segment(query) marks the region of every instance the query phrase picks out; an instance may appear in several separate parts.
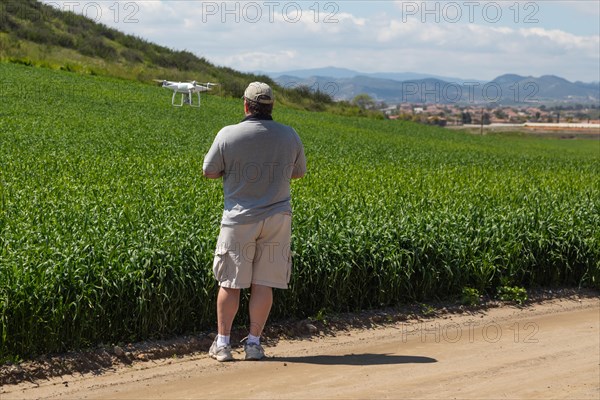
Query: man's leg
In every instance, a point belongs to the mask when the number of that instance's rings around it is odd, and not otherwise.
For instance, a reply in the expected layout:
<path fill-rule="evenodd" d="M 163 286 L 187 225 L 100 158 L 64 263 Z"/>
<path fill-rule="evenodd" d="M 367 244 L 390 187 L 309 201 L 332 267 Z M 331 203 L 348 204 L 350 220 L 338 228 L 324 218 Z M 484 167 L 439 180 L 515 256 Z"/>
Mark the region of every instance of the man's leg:
<path fill-rule="evenodd" d="M 220 287 L 217 299 L 217 310 L 218 334 L 222 336 L 230 336 L 233 322 L 239 307 L 240 289 L 235 289 Z"/>
<path fill-rule="evenodd" d="M 251 295 L 249 303 L 250 329 L 250 335 L 257 337 L 260 337 L 269 315 L 273 300 L 272 289 L 271 287 L 256 284 L 252 284 L 251 289 Z"/>
<path fill-rule="evenodd" d="M 218 334 L 209 350 L 209 355 L 221 362 L 233 360 L 230 344 L 230 334 L 233 322 L 239 306 L 240 289 L 233 289 L 220 287 L 217 297 L 217 314 Z"/>
<path fill-rule="evenodd" d="M 264 351 L 260 344 L 260 337 L 271 309 L 272 301 L 272 288 L 267 286 L 256 284 L 252 284 L 251 289 L 251 294 L 249 304 L 250 326 L 249 334 L 245 346 L 245 360 L 259 360 L 265 357 Z"/>

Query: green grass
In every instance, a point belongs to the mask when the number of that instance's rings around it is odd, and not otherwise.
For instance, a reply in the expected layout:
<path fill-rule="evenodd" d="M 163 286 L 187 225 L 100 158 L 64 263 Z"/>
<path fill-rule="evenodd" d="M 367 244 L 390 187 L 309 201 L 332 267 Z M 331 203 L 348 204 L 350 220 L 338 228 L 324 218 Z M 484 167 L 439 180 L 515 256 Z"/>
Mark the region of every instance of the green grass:
<path fill-rule="evenodd" d="M 222 210 L 222 184 L 201 178 L 202 160 L 219 128 L 241 120 L 241 100 L 204 96 L 202 109 L 171 108 L 169 91 L 136 82 L 0 63 L 0 360 L 89 346 L 214 329 L 216 285 L 210 268 Z M 346 311 L 431 299 L 459 297 L 465 287 L 494 296 L 500 287 L 579 285 L 600 287 L 600 141 L 565 141 L 518 137 L 478 136 L 410 123 L 345 117 L 278 107 L 274 118 L 296 127 L 305 145 L 309 174 L 293 184 L 294 232 L 294 269 L 290 291 L 277 291 L 273 319 L 313 316 L 321 310 Z"/>

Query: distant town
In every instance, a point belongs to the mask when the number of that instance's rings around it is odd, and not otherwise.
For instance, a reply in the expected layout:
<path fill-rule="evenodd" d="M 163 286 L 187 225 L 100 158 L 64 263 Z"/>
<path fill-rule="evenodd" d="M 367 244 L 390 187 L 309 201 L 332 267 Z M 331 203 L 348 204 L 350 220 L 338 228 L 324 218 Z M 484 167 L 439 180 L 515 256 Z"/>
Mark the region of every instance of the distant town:
<path fill-rule="evenodd" d="M 366 74 L 341 68 L 329 67 L 318 69 L 291 71 L 270 75 L 285 88 L 304 86 L 310 91 L 318 91 L 329 95 L 336 101 L 347 101 L 365 110 L 377 110 L 390 119 L 411 121 L 440 126 L 476 126 L 494 128 L 500 125 L 511 126 L 552 124 L 553 128 L 600 130 L 600 82 L 572 82 L 556 75 L 526 76 L 510 73 L 501 75 L 488 82 L 478 81 L 466 81 L 449 77 L 430 76 L 412 73 L 384 73 Z"/>
<path fill-rule="evenodd" d="M 406 103 L 393 106 L 386 106 L 382 104 L 381 110 L 387 118 L 392 119 L 406 120 L 439 126 L 458 125 L 523 124 L 527 123 L 578 124 L 592 125 L 597 124 L 600 130 L 600 105 L 555 105 L 551 106 L 539 105 L 505 106 L 442 104 L 410 104 Z"/>

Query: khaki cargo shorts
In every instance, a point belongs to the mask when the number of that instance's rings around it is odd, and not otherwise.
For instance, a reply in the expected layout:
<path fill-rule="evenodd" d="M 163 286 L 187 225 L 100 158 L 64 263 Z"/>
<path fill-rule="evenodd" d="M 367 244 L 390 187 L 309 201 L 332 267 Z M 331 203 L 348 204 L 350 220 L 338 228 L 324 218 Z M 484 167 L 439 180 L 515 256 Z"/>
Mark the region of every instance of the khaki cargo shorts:
<path fill-rule="evenodd" d="M 213 265 L 213 271 L 216 279 L 221 287 L 240 289 L 250 288 L 251 284 L 256 284 L 276 288 L 287 289 L 291 272 L 291 256 L 290 249 L 292 216 L 288 213 L 279 213 L 256 223 L 237 225 L 222 225 L 217 243 Z"/>

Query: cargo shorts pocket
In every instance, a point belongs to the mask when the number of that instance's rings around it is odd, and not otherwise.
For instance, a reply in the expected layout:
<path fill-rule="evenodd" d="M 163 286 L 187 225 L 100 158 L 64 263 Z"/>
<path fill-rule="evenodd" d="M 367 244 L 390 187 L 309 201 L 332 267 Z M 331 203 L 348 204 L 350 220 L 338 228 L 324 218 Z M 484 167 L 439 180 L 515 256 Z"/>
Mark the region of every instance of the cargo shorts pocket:
<path fill-rule="evenodd" d="M 236 273 L 237 268 L 236 263 L 231 252 L 224 248 L 222 249 L 218 249 L 215 253 L 213 264 L 213 272 L 216 280 L 221 283 L 226 282 L 231 282 L 235 279 Z"/>

